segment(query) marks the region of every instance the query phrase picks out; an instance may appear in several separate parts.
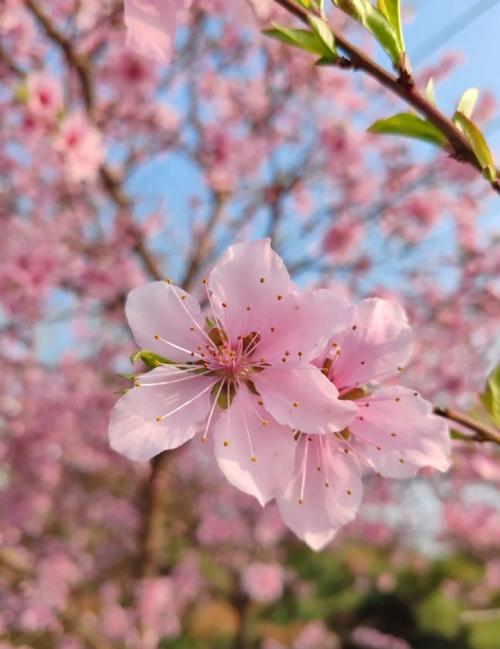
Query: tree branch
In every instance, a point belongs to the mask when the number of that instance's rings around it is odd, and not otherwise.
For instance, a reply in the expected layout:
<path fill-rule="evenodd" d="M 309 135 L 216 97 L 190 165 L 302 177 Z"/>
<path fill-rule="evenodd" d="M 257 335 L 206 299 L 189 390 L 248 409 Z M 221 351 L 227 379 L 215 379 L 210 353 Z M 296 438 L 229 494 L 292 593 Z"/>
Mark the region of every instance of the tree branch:
<path fill-rule="evenodd" d="M 466 427 L 474 433 L 474 440 L 480 442 L 491 442 L 500 445 L 500 432 L 482 423 L 459 411 L 452 408 L 441 408 L 437 407 L 433 409 L 435 414 Z"/>
<path fill-rule="evenodd" d="M 61 50 L 69 67 L 75 71 L 80 82 L 85 109 L 90 122 L 96 123 L 95 98 L 91 68 L 91 62 L 88 57 L 77 54 L 72 42 L 57 27 L 50 18 L 41 8 L 36 0 L 25 0 L 25 4 L 45 33 L 49 40 Z M 118 209 L 130 211 L 132 206 L 129 198 L 123 190 L 120 180 L 113 174 L 107 165 L 103 163 L 98 171 L 102 185 Z M 162 279 L 163 275 L 159 266 L 151 253 L 147 248 L 143 239 L 137 233 L 134 250 L 142 261 L 148 273 L 157 280 Z"/>
<path fill-rule="evenodd" d="M 362 70 L 419 112 L 424 116 L 445 135 L 452 149 L 452 156 L 459 161 L 469 164 L 482 174 L 482 169 L 468 140 L 455 124 L 419 91 L 414 84 L 405 79 L 392 75 L 361 51 L 335 30 L 330 28 L 336 43 L 350 58 L 351 67 Z M 297 4 L 292 0 L 275 0 L 275 2 L 302 22 L 309 25 L 308 16 L 312 13 Z M 492 188 L 500 194 L 500 181 L 496 180 L 491 183 Z"/>

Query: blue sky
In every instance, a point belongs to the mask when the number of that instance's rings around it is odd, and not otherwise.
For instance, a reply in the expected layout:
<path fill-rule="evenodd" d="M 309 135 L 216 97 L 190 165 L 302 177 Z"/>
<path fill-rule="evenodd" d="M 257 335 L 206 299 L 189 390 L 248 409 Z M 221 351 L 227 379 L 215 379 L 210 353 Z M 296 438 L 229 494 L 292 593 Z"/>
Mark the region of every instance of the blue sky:
<path fill-rule="evenodd" d="M 439 35 L 456 20 L 466 12 L 475 13 L 478 17 L 474 20 L 470 21 L 460 32 L 449 38 L 445 37 L 441 39 L 442 43 L 441 47 L 428 48 L 425 58 L 415 67 L 417 71 L 426 65 L 433 62 L 446 51 L 454 50 L 461 52 L 464 58 L 462 63 L 448 81 L 438 88 L 439 105 L 450 113 L 464 90 L 473 86 L 490 89 L 500 99 L 500 78 L 498 61 L 500 60 L 500 0 L 414 0 L 412 4 L 414 15 L 412 20 L 405 25 L 406 45 L 411 57 L 412 53 L 418 53 L 421 47 L 432 40 L 435 35 Z M 495 150 L 500 152 L 500 119 L 498 126 L 490 141 Z"/>
<path fill-rule="evenodd" d="M 498 72 L 498 61 L 500 57 L 500 0 L 415 0 L 411 3 L 407 0 L 403 0 L 403 6 L 408 6 L 412 17 L 405 21 L 405 40 L 410 56 L 432 41 L 464 14 L 480 14 L 455 35 L 441 38 L 441 46 L 426 47 L 426 54 L 418 65 L 414 65 L 416 71 L 429 64 L 435 63 L 445 51 L 454 50 L 461 52 L 465 59 L 449 79 L 437 87 L 438 104 L 446 113 L 452 114 L 457 101 L 465 89 L 474 86 L 492 89 L 500 99 L 500 76 Z M 149 211 L 152 201 L 163 213 L 164 209 L 177 218 L 184 213 L 186 193 L 189 189 L 189 179 L 199 185 L 190 170 L 178 160 L 172 163 L 157 158 L 143 168 L 129 185 L 129 189 Z M 68 321 L 41 327 L 39 331 L 38 344 L 42 356 L 52 359 L 58 350 L 55 341 L 59 340 L 61 346 L 66 347 L 68 332 Z M 497 128 L 490 141 L 497 153 L 497 160 L 500 159 L 500 110 Z M 498 200 L 491 203 L 485 219 L 490 225 L 497 221 Z M 54 298 L 54 312 L 68 308 L 68 304 L 59 295 Z M 380 53 L 380 63 L 390 65 L 382 52 Z M 162 236 L 155 241 L 161 246 Z M 179 191 L 182 186 L 185 191 Z"/>

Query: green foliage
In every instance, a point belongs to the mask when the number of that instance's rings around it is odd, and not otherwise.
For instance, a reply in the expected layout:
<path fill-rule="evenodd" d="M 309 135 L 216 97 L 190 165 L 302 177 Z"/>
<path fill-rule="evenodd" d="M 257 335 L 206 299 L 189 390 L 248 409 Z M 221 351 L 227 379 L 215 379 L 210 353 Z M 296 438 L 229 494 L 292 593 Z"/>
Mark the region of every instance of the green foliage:
<path fill-rule="evenodd" d="M 421 118 L 413 113 L 401 113 L 388 118 L 379 120 L 372 124 L 368 130 L 370 133 L 399 135 L 416 139 L 430 143 L 442 148 L 447 142 L 445 136 L 430 122 Z"/>
<path fill-rule="evenodd" d="M 334 61 L 339 57 L 336 49 L 334 37 L 327 23 L 323 20 L 315 16 L 311 15 L 307 17 L 313 31 L 326 48 L 328 53 L 321 58 L 329 58 Z"/>
<path fill-rule="evenodd" d="M 471 118 L 471 116 L 478 98 L 479 92 L 477 88 L 470 88 L 464 92 L 458 104 L 456 111 L 461 113 L 467 117 L 467 118 Z"/>
<path fill-rule="evenodd" d="M 132 364 L 140 360 L 150 369 L 153 369 L 161 365 L 169 364 L 173 364 L 173 362 L 148 350 L 140 350 L 131 355 L 130 360 Z"/>
<path fill-rule="evenodd" d="M 368 0 L 333 0 L 336 6 L 365 27 L 373 35 L 389 56 L 396 67 L 400 67 L 404 48 L 402 42 L 402 37 L 392 23 L 392 18 L 388 18 L 387 15 L 377 8 Z M 398 4 L 393 2 L 386 2 L 387 5 Z M 394 17 L 392 11 L 390 16 Z"/>
<path fill-rule="evenodd" d="M 439 591 L 435 591 L 420 604 L 417 609 L 417 615 L 421 628 L 425 630 L 438 632 L 445 637 L 452 637 L 458 634 L 460 627 L 460 617 L 461 607 L 459 602 L 455 599 L 448 597 Z"/>
<path fill-rule="evenodd" d="M 312 53 L 330 61 L 334 61 L 337 56 L 332 34 L 325 22 L 317 18 L 314 23 L 310 23 L 314 31 L 310 31 L 303 29 L 291 29 L 277 24 L 273 24 L 273 28 L 263 31 L 264 34 L 270 37 L 292 46 Z"/>
<path fill-rule="evenodd" d="M 486 383 L 485 390 L 481 397 L 482 402 L 490 415 L 494 423 L 498 426 L 500 426 L 500 365 L 498 365 L 491 373 L 488 378 Z"/>
<path fill-rule="evenodd" d="M 498 649 L 500 642 L 500 619 L 478 622 L 477 624 L 471 625 L 469 632 L 469 638 L 472 649 Z"/>
<path fill-rule="evenodd" d="M 457 111 L 452 119 L 461 131 L 462 131 L 469 142 L 482 169 L 484 177 L 492 182 L 496 180 L 497 176 L 496 168 L 493 156 L 484 136 L 477 126 L 463 113 Z"/>
<path fill-rule="evenodd" d="M 401 13 L 400 0 L 378 0 L 377 3 L 378 8 L 386 17 L 395 31 L 401 53 L 405 51 L 401 17 Z"/>

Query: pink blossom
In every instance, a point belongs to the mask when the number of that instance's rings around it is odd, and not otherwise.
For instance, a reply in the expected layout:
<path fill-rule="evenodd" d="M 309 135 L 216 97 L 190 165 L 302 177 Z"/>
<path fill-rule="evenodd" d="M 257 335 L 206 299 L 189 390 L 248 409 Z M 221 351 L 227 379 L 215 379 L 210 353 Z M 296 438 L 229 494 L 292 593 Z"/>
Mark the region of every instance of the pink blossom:
<path fill-rule="evenodd" d="M 148 58 L 155 59 L 163 63 L 168 63 L 171 58 L 175 40 L 176 24 L 176 14 L 181 9 L 190 7 L 191 0 L 125 0 L 125 21 L 127 28 L 127 45 L 140 54 Z"/>
<path fill-rule="evenodd" d="M 339 649 L 340 645 L 337 637 L 330 633 L 324 623 L 320 620 L 312 620 L 304 626 L 292 645 L 294 649 Z"/>
<path fill-rule="evenodd" d="M 145 649 L 155 649 L 158 645 L 159 640 L 163 637 L 174 637 L 178 635 L 181 629 L 177 609 L 172 580 L 168 577 L 152 577 L 144 579 L 138 584 L 136 594 L 139 625 L 143 634 L 141 646 Z"/>
<path fill-rule="evenodd" d="M 432 414 L 431 405 L 411 389 L 396 385 L 379 386 L 383 382 L 397 375 L 409 360 L 411 349 L 411 332 L 404 311 L 398 306 L 383 299 L 366 299 L 355 308 L 353 324 L 332 338 L 316 363 L 338 390 L 341 398 L 350 401 L 357 409 L 356 416 L 345 430 L 328 436 L 301 434 L 297 438 L 296 473 L 283 495 L 277 501 L 285 523 L 314 549 L 319 550 L 332 539 L 338 529 L 354 518 L 361 500 L 362 489 L 361 476 L 366 467 L 380 475 L 392 478 L 407 478 L 415 475 L 420 467 L 428 466 L 444 471 L 448 469 L 450 442 L 446 425 L 442 419 Z"/>
<path fill-rule="evenodd" d="M 99 167 L 104 160 L 105 152 L 100 132 L 88 122 L 86 118 L 80 113 L 74 113 L 65 118 L 61 125 L 55 144 L 55 148 L 62 158 L 65 173 L 68 179 L 73 182 L 78 182 L 95 178 Z"/>
<path fill-rule="evenodd" d="M 390 634 L 383 633 L 376 629 L 371 627 L 360 627 L 355 628 L 351 635 L 351 639 L 356 645 L 365 649 L 412 649 L 410 645 L 404 640 L 396 637 Z"/>
<path fill-rule="evenodd" d="M 168 282 L 155 282 L 133 290 L 128 297 L 126 307 L 127 318 L 138 344 L 169 360 L 136 380 L 135 387 L 119 400 L 112 414 L 109 430 L 110 443 L 114 449 L 134 460 L 147 460 L 164 450 L 176 448 L 202 430 L 204 440 L 212 433 L 217 464 L 232 484 L 253 495 L 263 504 L 275 495 L 293 472 L 293 447 L 290 429 L 323 433 L 339 430 L 349 423 L 356 409 L 352 403 L 339 401 L 337 388 L 311 362 L 325 341 L 324 322 L 331 322 L 338 331 L 350 318 L 350 306 L 331 291 L 322 290 L 300 293 L 291 281 L 282 261 L 271 249 L 269 239 L 231 246 L 204 282 L 211 312 L 204 316 L 194 297 Z M 276 471 L 269 472 L 270 463 L 276 466 Z"/>
<path fill-rule="evenodd" d="M 30 112 L 34 115 L 51 121 L 55 119 L 63 107 L 63 98 L 62 89 L 59 80 L 44 72 L 36 72 L 29 75 L 27 81 L 27 105 Z"/>
<path fill-rule="evenodd" d="M 246 567 L 242 576 L 242 587 L 245 593 L 252 599 L 261 603 L 271 603 L 281 598 L 283 591 L 283 587 L 284 577 L 282 567 L 278 564 L 270 564 L 255 562 Z"/>

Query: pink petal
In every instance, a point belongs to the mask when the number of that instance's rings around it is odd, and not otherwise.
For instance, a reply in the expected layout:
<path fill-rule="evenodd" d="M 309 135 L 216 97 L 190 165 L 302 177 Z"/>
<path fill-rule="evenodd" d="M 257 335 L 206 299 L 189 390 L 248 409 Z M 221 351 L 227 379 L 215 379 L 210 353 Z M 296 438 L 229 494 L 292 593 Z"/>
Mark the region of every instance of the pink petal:
<path fill-rule="evenodd" d="M 351 422 L 357 410 L 356 406 L 351 401 L 342 401 L 338 399 L 338 392 L 334 384 L 325 377 L 318 368 L 308 364 L 303 364 L 299 367 L 287 368 L 269 368 L 252 376 L 253 381 L 264 403 L 264 407 L 278 422 L 303 432 L 318 433 L 326 433 L 341 430 Z"/>
<path fill-rule="evenodd" d="M 283 297 L 295 289 L 281 258 L 271 248 L 269 239 L 236 244 L 230 247 L 210 273 L 208 286 L 212 294 L 211 298 L 214 314 L 220 320 L 230 339 L 234 343 L 239 335 L 244 336 L 254 330 L 259 332 L 273 320 L 275 311 L 281 306 L 279 296 Z"/>
<path fill-rule="evenodd" d="M 231 405 L 219 418 L 214 431 L 214 447 L 217 463 L 230 483 L 245 492 L 256 497 L 262 506 L 284 489 L 294 472 L 295 445 L 291 429 L 274 422 L 257 403 L 256 399 L 242 386 L 238 392 Z M 261 424 L 267 418 L 267 426 Z"/>
<path fill-rule="evenodd" d="M 340 354 L 335 362 L 333 378 L 339 389 L 378 380 L 383 381 L 398 373 L 399 369 L 407 363 L 411 354 L 411 332 L 404 310 L 397 304 L 381 299 L 365 299 L 355 307 L 352 326 L 332 338 L 340 350 Z"/>
<path fill-rule="evenodd" d="M 140 377 L 141 386 L 129 390 L 117 403 L 112 413 L 108 432 L 111 448 L 133 460 L 145 461 L 164 450 L 176 448 L 193 437 L 202 421 L 207 415 L 210 405 L 210 389 L 215 381 L 214 377 L 199 376 L 191 377 L 187 372 L 169 366 L 158 368 Z M 160 421 L 155 419 L 172 413 Z"/>
<path fill-rule="evenodd" d="M 176 26 L 176 12 L 179 5 L 179 0 L 125 0 L 124 6 L 125 14 L 125 21 L 127 28 L 127 46 L 143 56 L 166 63 L 170 61 L 174 45 Z"/>
<path fill-rule="evenodd" d="M 449 469 L 451 444 L 447 425 L 443 419 L 432 414 L 431 404 L 422 398 L 413 390 L 400 386 L 384 386 L 364 400 L 357 401 L 361 415 L 355 418 L 349 427 L 352 433 L 356 451 L 381 475 L 392 478 L 405 478 L 415 476 L 420 467 L 432 467 L 441 471 Z M 369 402 L 368 408 L 363 406 Z"/>
<path fill-rule="evenodd" d="M 296 465 L 299 469 L 283 494 L 276 499 L 284 522 L 298 537 L 302 539 L 314 550 L 320 550 L 332 539 L 338 529 L 353 519 L 360 505 L 362 493 L 361 468 L 354 454 L 345 454 L 334 439 L 329 437 L 303 435 L 298 442 Z"/>
<path fill-rule="evenodd" d="M 301 359 L 306 361 L 315 358 L 324 348 L 329 338 L 333 333 L 346 327 L 351 323 L 353 309 L 346 300 L 330 290 L 321 289 L 299 293 L 295 293 L 284 298 L 274 311 L 268 327 L 264 331 L 260 331 L 262 339 L 258 349 L 258 355 L 264 357 L 271 362 L 280 362 L 285 354 L 289 355 L 287 362 L 300 362 Z M 273 327 L 272 333 L 269 326 Z"/>
<path fill-rule="evenodd" d="M 189 354 L 193 349 L 195 354 L 198 346 L 205 343 L 206 339 L 200 331 L 205 326 L 197 301 L 184 291 L 165 282 L 159 281 L 150 283 L 132 290 L 128 295 L 125 308 L 127 319 L 138 345 L 142 348 L 150 350 L 166 358 L 176 361 L 192 361 L 198 358 Z M 162 340 L 154 339 L 157 335 L 161 336 Z"/>

